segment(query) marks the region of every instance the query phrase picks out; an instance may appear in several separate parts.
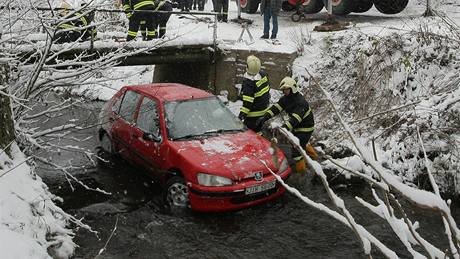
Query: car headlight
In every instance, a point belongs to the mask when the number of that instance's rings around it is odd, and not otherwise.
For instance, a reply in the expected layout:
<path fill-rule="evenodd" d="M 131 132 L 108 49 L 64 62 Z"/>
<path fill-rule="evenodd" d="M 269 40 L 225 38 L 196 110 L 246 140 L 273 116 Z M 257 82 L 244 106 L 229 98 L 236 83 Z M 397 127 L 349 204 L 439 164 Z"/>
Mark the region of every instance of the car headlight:
<path fill-rule="evenodd" d="M 232 185 L 233 183 L 231 179 L 225 177 L 214 175 L 203 173 L 198 173 L 197 177 L 198 181 L 199 184 L 205 186 L 225 186 Z"/>
<path fill-rule="evenodd" d="M 281 173 L 285 171 L 288 167 L 288 162 L 286 158 L 284 157 L 281 163 L 279 168 L 278 173 Z"/>

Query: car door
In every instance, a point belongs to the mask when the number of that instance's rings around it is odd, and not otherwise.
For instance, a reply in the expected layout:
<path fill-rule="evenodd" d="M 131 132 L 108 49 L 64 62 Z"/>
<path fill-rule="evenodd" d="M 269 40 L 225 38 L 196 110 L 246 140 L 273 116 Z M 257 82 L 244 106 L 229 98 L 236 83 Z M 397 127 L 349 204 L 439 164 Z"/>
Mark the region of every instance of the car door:
<path fill-rule="evenodd" d="M 158 172 L 159 168 L 161 168 L 160 149 L 163 142 L 160 126 L 159 106 L 157 101 L 148 97 L 144 97 L 141 102 L 139 109 L 135 127 L 133 141 L 131 145 L 133 149 L 133 160 L 138 165 L 152 172 Z"/>
<path fill-rule="evenodd" d="M 116 150 L 123 158 L 130 162 L 131 162 L 131 157 L 130 152 L 131 144 L 133 137 L 133 132 L 135 128 L 134 124 L 138 105 L 141 98 L 141 94 L 131 90 L 125 91 L 125 93 L 121 101 L 119 110 L 118 115 L 113 123 L 112 130 L 112 136 Z"/>

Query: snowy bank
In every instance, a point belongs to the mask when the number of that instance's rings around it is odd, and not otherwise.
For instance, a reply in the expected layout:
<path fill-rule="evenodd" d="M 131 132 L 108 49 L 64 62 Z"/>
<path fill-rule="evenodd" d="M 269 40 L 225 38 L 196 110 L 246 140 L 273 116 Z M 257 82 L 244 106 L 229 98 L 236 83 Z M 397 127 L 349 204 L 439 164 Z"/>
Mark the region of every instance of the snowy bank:
<path fill-rule="evenodd" d="M 66 228 L 68 221 L 68 215 L 55 205 L 54 201 L 59 199 L 48 191 L 48 187 L 43 183 L 41 178 L 35 174 L 33 168 L 28 165 L 28 160 L 14 143 L 11 147 L 12 158 L 8 157 L 4 151 L 0 149 L 0 249 L 2 258 L 67 258 L 72 255 L 76 245 L 72 240 L 73 236 L 73 232 Z"/>

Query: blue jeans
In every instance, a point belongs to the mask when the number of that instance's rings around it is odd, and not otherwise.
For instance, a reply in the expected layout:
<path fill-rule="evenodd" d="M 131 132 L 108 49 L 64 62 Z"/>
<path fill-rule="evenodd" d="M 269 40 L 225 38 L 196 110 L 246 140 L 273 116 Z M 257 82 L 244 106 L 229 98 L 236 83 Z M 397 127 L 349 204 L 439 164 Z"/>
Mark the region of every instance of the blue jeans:
<path fill-rule="evenodd" d="M 273 15 L 270 8 L 268 7 L 266 7 L 263 14 L 264 18 L 264 30 L 263 34 L 267 36 L 269 35 L 270 27 L 270 17 L 272 20 L 272 26 L 273 24 L 272 33 L 272 37 L 277 37 L 278 27 L 277 15 Z"/>

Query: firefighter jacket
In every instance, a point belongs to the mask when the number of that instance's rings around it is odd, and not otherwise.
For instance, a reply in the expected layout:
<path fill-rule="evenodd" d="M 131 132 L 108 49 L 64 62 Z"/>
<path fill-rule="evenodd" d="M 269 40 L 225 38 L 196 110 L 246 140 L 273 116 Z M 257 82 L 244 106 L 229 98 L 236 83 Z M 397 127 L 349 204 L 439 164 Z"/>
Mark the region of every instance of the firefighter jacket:
<path fill-rule="evenodd" d="M 123 9 L 128 16 L 129 19 L 132 10 L 153 10 L 155 5 L 154 1 L 152 0 L 122 0 L 123 8 Z"/>
<path fill-rule="evenodd" d="M 78 30 L 78 28 L 82 27 L 86 27 L 90 25 L 94 18 L 94 12 L 92 11 L 84 15 L 82 13 L 78 12 L 73 13 L 72 16 L 66 18 L 70 20 L 57 26 L 61 29 L 72 30 L 81 33 L 83 39 L 86 39 L 91 37 L 95 37 L 97 33 L 96 27 L 92 26 L 82 30 Z"/>
<path fill-rule="evenodd" d="M 314 129 L 314 117 L 311 109 L 308 103 L 305 99 L 302 94 L 298 93 L 294 94 L 291 94 L 287 96 L 282 96 L 276 104 L 272 105 L 269 109 L 267 113 L 272 117 L 278 114 L 283 110 L 289 115 L 289 120 L 285 122 L 283 126 L 291 131 L 296 132 L 312 132 Z"/>
<path fill-rule="evenodd" d="M 244 114 L 245 117 L 259 117 L 263 116 L 268 111 L 270 96 L 270 87 L 268 77 L 264 71 L 260 71 L 256 76 L 252 76 L 247 73 L 244 76 L 242 87 L 242 93 L 243 105 L 240 110 L 240 114 Z"/>

